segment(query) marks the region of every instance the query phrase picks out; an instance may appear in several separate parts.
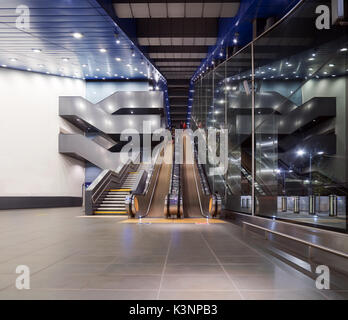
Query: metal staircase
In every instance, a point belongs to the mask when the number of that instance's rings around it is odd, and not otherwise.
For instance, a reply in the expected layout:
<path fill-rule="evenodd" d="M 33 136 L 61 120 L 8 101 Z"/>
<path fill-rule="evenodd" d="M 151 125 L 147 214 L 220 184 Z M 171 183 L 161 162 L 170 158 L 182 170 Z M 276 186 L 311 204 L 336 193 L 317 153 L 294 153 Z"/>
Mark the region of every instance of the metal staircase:
<path fill-rule="evenodd" d="M 141 164 L 138 168 L 136 172 L 132 172 L 128 173 L 127 177 L 119 189 L 112 189 L 106 190 L 100 198 L 95 205 L 93 212 L 96 215 L 127 215 L 126 206 L 125 202 L 127 197 L 131 194 L 134 189 L 136 183 L 138 178 L 138 174 L 145 168 L 145 164 Z"/>

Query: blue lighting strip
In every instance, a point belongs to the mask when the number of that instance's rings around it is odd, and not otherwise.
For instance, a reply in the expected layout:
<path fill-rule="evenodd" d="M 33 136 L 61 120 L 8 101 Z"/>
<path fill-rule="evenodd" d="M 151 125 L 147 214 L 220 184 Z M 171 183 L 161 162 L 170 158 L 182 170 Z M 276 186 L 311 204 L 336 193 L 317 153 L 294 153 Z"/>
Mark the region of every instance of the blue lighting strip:
<path fill-rule="evenodd" d="M 220 18 L 219 27 L 219 35 L 216 45 L 210 48 L 207 58 L 203 60 L 201 64 L 196 71 L 191 80 L 195 81 L 209 70 L 215 66 L 217 61 L 226 59 L 226 48 L 229 47 L 238 46 L 240 49 L 252 41 L 252 21 L 256 18 L 261 18 L 276 17 L 280 18 L 286 14 L 290 10 L 301 0 L 242 0 L 240 6 L 239 10 L 236 16 L 232 18 Z"/>

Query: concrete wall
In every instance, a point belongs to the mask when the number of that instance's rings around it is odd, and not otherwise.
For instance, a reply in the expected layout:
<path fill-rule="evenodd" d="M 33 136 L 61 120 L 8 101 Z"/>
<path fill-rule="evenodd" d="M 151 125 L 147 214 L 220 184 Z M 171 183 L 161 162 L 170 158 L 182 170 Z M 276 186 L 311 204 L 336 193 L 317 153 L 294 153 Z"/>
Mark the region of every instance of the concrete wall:
<path fill-rule="evenodd" d="M 84 180 L 84 163 L 58 153 L 58 132 L 77 133 L 77 129 L 58 116 L 58 96 L 75 96 L 79 95 L 85 97 L 86 86 L 84 81 L 29 72 L 0 68 L 0 144 L 1 148 L 0 159 L 1 176 L 0 181 L 0 197 L 19 196 L 38 196 L 81 197 L 81 186 Z"/>

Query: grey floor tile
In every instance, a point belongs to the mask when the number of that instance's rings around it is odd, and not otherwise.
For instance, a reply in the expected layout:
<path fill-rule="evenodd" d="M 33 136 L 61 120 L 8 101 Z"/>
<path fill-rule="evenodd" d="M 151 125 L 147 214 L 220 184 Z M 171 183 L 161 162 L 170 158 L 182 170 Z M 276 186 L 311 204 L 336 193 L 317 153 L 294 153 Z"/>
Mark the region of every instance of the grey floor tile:
<path fill-rule="evenodd" d="M 160 300 L 240 300 L 241 298 L 240 294 L 236 291 L 161 291 L 159 297 Z"/>
<path fill-rule="evenodd" d="M 242 275 L 230 276 L 236 285 L 240 290 L 294 290 L 311 289 L 315 289 L 315 281 L 303 281 L 292 276 L 289 276 L 286 272 L 280 271 L 272 274 L 254 275 Z"/>
<path fill-rule="evenodd" d="M 191 253 L 191 254 L 179 255 L 172 256 L 174 255 L 169 255 L 167 262 L 169 264 L 218 264 L 218 262 L 214 256 L 212 255 L 196 255 Z"/>
<path fill-rule="evenodd" d="M 145 290 L 152 290 L 159 289 L 161 276 L 145 275 L 147 276 L 139 275 L 102 275 L 93 277 L 89 280 L 86 288 L 91 289 L 119 289 L 128 290 L 132 289 Z"/>
<path fill-rule="evenodd" d="M 0 300 L 153 300 L 157 298 L 157 290 L 148 291 L 142 290 L 84 290 L 86 289 L 78 290 L 47 290 L 40 289 L 22 290 L 10 289 L 12 290 L 0 291 Z"/>
<path fill-rule="evenodd" d="M 54 274 L 62 276 L 64 275 L 75 274 L 92 274 L 104 272 L 109 265 L 110 264 L 96 263 L 75 263 L 71 264 L 67 263 L 59 263 L 52 265 L 39 272 L 39 274 Z"/>
<path fill-rule="evenodd" d="M 274 257 L 268 256 L 262 249 L 262 243 L 257 247 L 242 235 L 240 227 L 229 223 L 218 225 L 196 225 L 172 224 L 132 225 L 119 223 L 123 218 L 101 219 L 75 218 L 84 214 L 81 208 L 63 208 L 4 211 L 0 215 L 0 299 L 16 298 L 21 299 L 156 299 L 160 288 L 159 299 L 240 299 L 241 297 L 249 299 L 320 299 L 324 297 L 331 299 L 348 299 L 348 290 L 328 290 L 317 292 L 313 280 L 302 274 L 289 265 L 285 267 Z M 14 269 L 19 264 L 27 264 L 32 272 L 31 281 L 31 290 L 21 291 L 14 288 L 16 276 Z M 341 278 L 332 288 L 348 289 Z"/>
<path fill-rule="evenodd" d="M 233 291 L 237 289 L 229 280 L 225 275 L 215 275 L 193 276 L 182 276 L 184 275 L 172 276 L 168 275 L 164 276 L 161 289 L 166 290 L 217 290 L 215 291 L 222 290 L 231 290 Z"/>
<path fill-rule="evenodd" d="M 268 291 L 241 291 L 244 298 L 250 300 L 327 300 L 324 296 L 318 292 L 313 290 L 289 290 L 283 291 L 272 290 Z"/>
<path fill-rule="evenodd" d="M 232 275 L 247 275 L 245 276 L 252 275 L 274 274 L 277 272 L 281 271 L 281 269 L 273 264 L 269 263 L 252 264 L 250 263 L 242 264 L 244 263 L 237 263 L 235 264 L 229 264 L 223 265 L 224 270 L 229 274 Z"/>
<path fill-rule="evenodd" d="M 86 286 L 87 282 L 91 277 L 90 275 L 70 274 L 60 274 L 50 273 L 40 273 L 31 276 L 30 287 L 34 289 L 40 288 L 39 289 L 45 288 L 46 289 L 80 289 Z"/>
<path fill-rule="evenodd" d="M 76 264 L 90 263 L 94 264 L 101 263 L 101 264 L 112 263 L 116 256 L 114 255 L 91 255 L 93 256 L 87 255 L 73 255 L 60 262 L 65 263 L 71 263 L 73 264 L 78 263 Z"/>
<path fill-rule="evenodd" d="M 11 274 L 0 274 L 0 290 L 9 286 L 12 285 L 14 286 L 15 284 L 16 278 L 19 276 L 15 274 L 9 275 Z"/>
<path fill-rule="evenodd" d="M 215 265 L 209 264 L 211 265 L 193 264 L 167 264 L 165 270 L 165 275 L 175 275 L 179 276 L 184 275 L 224 275 L 224 271 L 223 270 L 219 265 Z"/>
<path fill-rule="evenodd" d="M 237 264 L 235 263 L 242 264 L 264 264 L 269 262 L 267 259 L 260 256 L 241 256 L 235 255 L 237 256 L 222 256 L 218 257 L 219 261 L 223 264 Z"/>
<path fill-rule="evenodd" d="M 140 264 L 112 264 L 108 266 L 103 274 L 108 275 L 106 274 L 135 275 L 161 275 L 163 270 L 163 265 L 161 264 L 152 264 L 150 263 L 142 264 L 138 263 Z"/>

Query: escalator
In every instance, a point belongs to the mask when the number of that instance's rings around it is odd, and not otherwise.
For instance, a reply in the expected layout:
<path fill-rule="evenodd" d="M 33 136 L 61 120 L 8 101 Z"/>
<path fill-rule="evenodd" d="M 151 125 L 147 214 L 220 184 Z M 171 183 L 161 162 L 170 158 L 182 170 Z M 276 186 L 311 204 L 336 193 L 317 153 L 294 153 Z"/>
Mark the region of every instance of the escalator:
<path fill-rule="evenodd" d="M 214 194 L 211 192 L 202 166 L 198 164 L 198 160 L 197 153 L 194 148 L 194 144 L 191 143 L 191 139 L 188 135 L 184 135 L 184 160 L 182 177 L 183 175 L 183 214 L 184 218 L 201 218 L 202 216 L 205 218 L 213 218 L 219 216 L 221 209 L 221 198 L 218 194 Z"/>
<path fill-rule="evenodd" d="M 149 211 L 146 217 L 151 218 L 155 218 L 164 217 L 164 213 L 165 199 L 168 192 L 170 181 L 170 177 L 172 166 L 172 164 L 165 160 L 162 164 L 161 167 L 154 192 L 153 198 L 151 204 Z M 167 156 L 171 154 L 172 144 L 168 144 L 164 153 Z"/>

